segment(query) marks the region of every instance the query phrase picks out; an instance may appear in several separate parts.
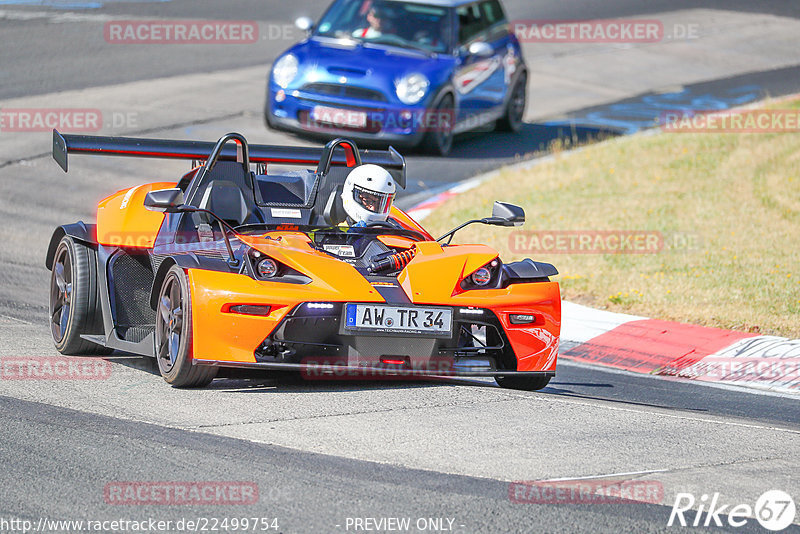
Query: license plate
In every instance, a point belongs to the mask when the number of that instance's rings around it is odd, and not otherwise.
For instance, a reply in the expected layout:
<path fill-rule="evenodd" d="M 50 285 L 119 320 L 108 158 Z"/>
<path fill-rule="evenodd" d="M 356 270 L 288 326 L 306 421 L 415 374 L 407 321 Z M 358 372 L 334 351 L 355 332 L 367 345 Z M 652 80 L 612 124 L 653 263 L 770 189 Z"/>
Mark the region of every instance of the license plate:
<path fill-rule="evenodd" d="M 367 124 L 367 113 L 362 111 L 334 108 L 323 106 L 315 106 L 312 110 L 312 118 L 314 121 L 333 125 L 341 127 L 358 128 L 365 128 Z"/>
<path fill-rule="evenodd" d="M 349 332 L 418 335 L 424 335 L 434 337 L 451 337 L 452 327 L 452 310 L 447 308 L 411 307 L 403 307 L 369 304 L 356 304 L 350 303 L 346 305 L 345 320 L 345 331 Z"/>

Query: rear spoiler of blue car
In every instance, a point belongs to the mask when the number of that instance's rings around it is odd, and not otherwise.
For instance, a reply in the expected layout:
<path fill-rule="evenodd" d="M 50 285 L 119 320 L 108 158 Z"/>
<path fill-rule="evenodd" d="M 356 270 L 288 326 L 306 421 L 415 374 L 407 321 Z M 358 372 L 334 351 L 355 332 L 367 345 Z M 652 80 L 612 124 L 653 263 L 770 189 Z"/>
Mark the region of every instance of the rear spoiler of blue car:
<path fill-rule="evenodd" d="M 68 169 L 68 154 L 75 154 L 192 160 L 201 162 L 207 160 L 215 146 L 215 142 L 190 141 L 62 134 L 53 129 L 53 158 L 66 173 Z M 322 148 L 263 145 L 248 144 L 250 163 L 302 165 L 319 168 L 321 160 L 330 158 L 329 165 L 352 166 L 352 159 L 346 147 L 334 150 L 332 155 Z M 392 146 L 387 150 L 358 150 L 361 163 L 376 164 L 388 170 L 402 189 L 406 187 L 405 159 Z M 226 144 L 217 157 L 221 160 L 236 161 L 241 158 L 240 147 L 233 144 Z M 340 140 L 345 144 L 356 146 L 352 141 Z M 330 146 L 338 146 L 343 143 L 337 143 Z"/>

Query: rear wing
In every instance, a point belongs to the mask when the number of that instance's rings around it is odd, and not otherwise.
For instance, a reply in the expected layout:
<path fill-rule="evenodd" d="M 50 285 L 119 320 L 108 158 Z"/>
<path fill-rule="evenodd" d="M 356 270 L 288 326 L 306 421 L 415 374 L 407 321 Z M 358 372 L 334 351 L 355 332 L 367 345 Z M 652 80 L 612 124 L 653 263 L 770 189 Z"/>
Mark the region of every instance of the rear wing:
<path fill-rule="evenodd" d="M 53 158 L 66 173 L 68 169 L 68 157 L 69 153 L 147 158 L 180 159 L 199 161 L 206 161 L 218 143 L 212 142 L 190 141 L 63 134 L 53 129 Z M 317 168 L 324 156 L 330 159 L 330 165 L 345 166 L 352 166 L 351 154 L 345 148 L 333 151 L 332 157 L 322 148 L 262 145 L 247 144 L 250 163 L 305 165 Z M 392 146 L 387 150 L 358 150 L 361 162 L 379 165 L 389 171 L 399 186 L 405 188 L 406 182 L 405 160 Z M 217 159 L 229 161 L 241 161 L 241 146 L 228 143 L 222 146 Z M 346 142 L 354 147 L 354 142 Z"/>

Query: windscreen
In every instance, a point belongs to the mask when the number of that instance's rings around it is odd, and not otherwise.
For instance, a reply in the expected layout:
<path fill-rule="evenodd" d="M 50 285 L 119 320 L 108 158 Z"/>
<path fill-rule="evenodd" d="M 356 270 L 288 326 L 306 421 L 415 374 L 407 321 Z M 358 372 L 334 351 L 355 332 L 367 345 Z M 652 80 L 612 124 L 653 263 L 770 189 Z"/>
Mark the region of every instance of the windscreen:
<path fill-rule="evenodd" d="M 446 53 L 451 49 L 452 31 L 450 12 L 447 8 L 414 3 L 379 0 L 338 0 L 324 16 L 317 27 L 315 35 L 343 39 L 353 39 L 365 42 L 390 45 L 421 50 L 428 52 Z"/>
<path fill-rule="evenodd" d="M 312 194 L 317 177 L 312 171 L 303 170 L 299 171 L 285 171 L 279 174 L 256 175 L 257 197 L 258 204 L 266 206 L 277 205 L 307 206 L 310 202 Z"/>

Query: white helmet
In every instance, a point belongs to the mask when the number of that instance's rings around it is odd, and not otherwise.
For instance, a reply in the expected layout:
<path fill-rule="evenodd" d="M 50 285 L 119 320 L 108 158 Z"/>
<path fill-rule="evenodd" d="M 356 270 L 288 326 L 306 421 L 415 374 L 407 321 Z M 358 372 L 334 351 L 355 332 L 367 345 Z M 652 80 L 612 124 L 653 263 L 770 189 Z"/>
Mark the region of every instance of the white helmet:
<path fill-rule="evenodd" d="M 343 206 L 348 216 L 355 224 L 386 221 L 392 205 L 396 189 L 394 180 L 389 172 L 378 165 L 370 164 L 363 164 L 351 170 L 346 179 L 342 195 Z"/>

